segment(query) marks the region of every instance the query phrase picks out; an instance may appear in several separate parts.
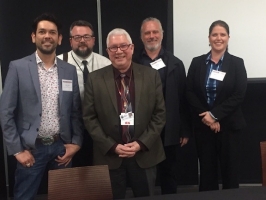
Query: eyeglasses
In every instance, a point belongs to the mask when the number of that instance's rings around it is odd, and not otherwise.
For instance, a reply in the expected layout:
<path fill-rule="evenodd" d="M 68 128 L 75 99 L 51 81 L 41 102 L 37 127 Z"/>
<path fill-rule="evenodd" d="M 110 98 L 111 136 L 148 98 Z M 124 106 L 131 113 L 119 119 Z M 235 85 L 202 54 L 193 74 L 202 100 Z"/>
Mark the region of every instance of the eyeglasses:
<path fill-rule="evenodd" d="M 122 44 L 124 45 L 120 45 L 119 48 L 118 46 L 108 47 L 107 49 L 112 52 L 117 52 L 118 50 L 118 48 L 122 51 L 124 51 L 128 49 L 130 45 L 133 45 L 131 44 Z"/>
<path fill-rule="evenodd" d="M 93 38 L 95 38 L 93 36 L 89 35 L 84 35 L 82 36 L 78 35 L 74 35 L 76 36 L 71 36 L 71 38 L 73 38 L 76 42 L 80 42 L 82 39 L 83 37 L 84 41 L 89 41 Z"/>

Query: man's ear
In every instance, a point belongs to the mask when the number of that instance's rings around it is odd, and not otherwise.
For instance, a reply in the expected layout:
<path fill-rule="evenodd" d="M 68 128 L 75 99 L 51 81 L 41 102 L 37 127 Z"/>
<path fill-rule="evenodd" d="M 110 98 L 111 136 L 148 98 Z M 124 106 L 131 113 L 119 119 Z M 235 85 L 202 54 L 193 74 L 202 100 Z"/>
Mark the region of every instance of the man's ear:
<path fill-rule="evenodd" d="M 36 35 L 33 31 L 31 35 L 32 41 L 34 44 L 35 42 Z"/>
<path fill-rule="evenodd" d="M 62 34 L 59 34 L 58 39 L 58 45 L 61 45 L 63 37 Z"/>

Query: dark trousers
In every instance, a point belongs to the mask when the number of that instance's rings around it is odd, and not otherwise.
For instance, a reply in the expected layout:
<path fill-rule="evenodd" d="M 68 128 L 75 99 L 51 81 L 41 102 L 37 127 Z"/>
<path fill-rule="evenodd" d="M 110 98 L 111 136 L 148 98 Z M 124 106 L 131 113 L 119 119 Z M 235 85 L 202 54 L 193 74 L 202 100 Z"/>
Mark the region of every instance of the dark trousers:
<path fill-rule="evenodd" d="M 217 190 L 219 189 L 219 184 L 218 180 L 219 174 L 218 170 L 220 166 L 222 181 L 223 189 L 230 189 L 239 187 L 238 173 L 239 161 L 239 152 L 240 134 L 240 130 L 233 130 L 216 133 L 208 129 L 204 131 L 196 132 L 195 136 L 196 140 L 197 149 L 200 165 L 200 180 L 199 189 L 200 191 Z"/>
<path fill-rule="evenodd" d="M 161 193 L 164 194 L 172 194 L 177 193 L 177 153 L 178 145 L 170 145 L 172 146 L 168 146 L 164 147 L 165 154 L 167 158 L 158 165 L 159 179 L 160 177 Z"/>
<path fill-rule="evenodd" d="M 134 157 L 131 158 L 124 158 L 121 165 L 118 169 L 115 169 L 109 170 L 113 195 L 114 200 L 115 199 L 124 199 L 125 197 L 127 186 L 127 182 L 129 183 L 132 189 L 134 196 L 137 197 L 149 196 L 153 194 L 153 190 L 155 185 L 156 173 L 156 167 L 152 167 L 147 169 L 140 168 L 136 161 Z"/>
<path fill-rule="evenodd" d="M 73 167 L 90 166 L 93 164 L 93 141 L 91 137 L 87 131 L 88 130 L 84 130 L 83 136 L 84 135 L 82 146 L 80 150 L 75 154 L 72 160 L 72 165 Z"/>

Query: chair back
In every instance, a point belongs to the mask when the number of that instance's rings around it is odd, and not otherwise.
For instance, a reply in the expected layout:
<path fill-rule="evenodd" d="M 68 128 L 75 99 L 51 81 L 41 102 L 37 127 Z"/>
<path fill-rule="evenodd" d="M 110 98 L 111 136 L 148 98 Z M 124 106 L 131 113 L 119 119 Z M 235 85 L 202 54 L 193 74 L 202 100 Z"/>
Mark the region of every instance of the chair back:
<path fill-rule="evenodd" d="M 110 179 L 108 167 L 107 165 L 100 165 L 96 166 L 92 166 L 69 168 L 64 169 L 50 170 L 48 173 L 48 200 L 72 200 L 76 199 L 81 200 L 109 200 L 113 199 L 112 194 Z"/>
<path fill-rule="evenodd" d="M 261 155 L 262 165 L 262 185 L 265 186 L 266 186 L 266 141 L 261 141 L 263 142 L 260 142 Z"/>

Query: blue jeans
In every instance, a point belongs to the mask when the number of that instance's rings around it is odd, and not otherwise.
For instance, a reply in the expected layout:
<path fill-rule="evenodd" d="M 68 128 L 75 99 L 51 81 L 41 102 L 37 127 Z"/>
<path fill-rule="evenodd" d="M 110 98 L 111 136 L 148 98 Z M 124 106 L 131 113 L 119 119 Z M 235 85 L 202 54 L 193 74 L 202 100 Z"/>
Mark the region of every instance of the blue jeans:
<path fill-rule="evenodd" d="M 63 141 L 61 139 L 50 145 L 36 144 L 36 149 L 30 151 L 35 158 L 35 162 L 32 167 L 25 167 L 17 161 L 17 168 L 15 174 L 14 198 L 14 200 L 33 200 L 37 193 L 43 175 L 47 166 L 49 166 L 49 169 L 55 169 L 66 168 L 71 167 L 71 163 L 66 167 L 63 165 L 59 166 L 55 159 L 58 155 L 62 157 L 65 153 L 65 149 Z"/>

